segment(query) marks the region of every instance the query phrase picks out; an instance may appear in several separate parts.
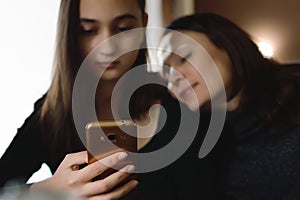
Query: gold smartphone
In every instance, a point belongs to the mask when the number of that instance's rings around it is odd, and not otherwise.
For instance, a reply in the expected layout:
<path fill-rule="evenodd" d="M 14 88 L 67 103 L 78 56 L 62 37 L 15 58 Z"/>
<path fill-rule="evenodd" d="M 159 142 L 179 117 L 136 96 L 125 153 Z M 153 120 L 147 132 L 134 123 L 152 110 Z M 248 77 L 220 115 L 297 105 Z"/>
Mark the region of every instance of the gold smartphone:
<path fill-rule="evenodd" d="M 137 152 L 137 126 L 133 121 L 129 120 L 120 120 L 118 121 L 99 121 L 91 122 L 86 125 L 86 145 L 88 153 L 88 165 L 119 151 Z M 130 154 L 127 159 L 121 162 L 118 166 L 114 166 L 114 168 L 111 168 L 93 179 L 94 180 L 100 180 L 106 177 L 129 164 L 136 164 L 136 158 Z M 137 200 L 137 190 L 135 189 L 123 197 L 122 200 Z M 130 176 L 118 185 L 119 186 L 133 179 L 137 178 L 136 174 L 131 174 Z"/>
<path fill-rule="evenodd" d="M 121 151 L 137 152 L 137 127 L 135 123 L 130 120 L 121 120 L 117 121 L 101 121 L 91 122 L 86 125 L 86 139 L 87 149 L 89 154 L 88 159 L 89 164 L 108 156 L 114 153 Z"/>

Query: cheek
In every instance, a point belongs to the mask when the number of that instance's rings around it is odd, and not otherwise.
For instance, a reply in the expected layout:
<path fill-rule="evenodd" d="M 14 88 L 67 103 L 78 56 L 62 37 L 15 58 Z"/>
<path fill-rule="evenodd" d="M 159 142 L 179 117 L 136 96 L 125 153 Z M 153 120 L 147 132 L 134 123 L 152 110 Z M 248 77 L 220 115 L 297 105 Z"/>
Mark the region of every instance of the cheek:
<path fill-rule="evenodd" d="M 208 80 L 207 79 L 207 72 L 203 71 L 203 69 L 196 70 L 198 69 L 193 68 L 193 70 L 190 70 L 188 75 L 190 76 L 190 80 L 192 80 L 191 84 L 197 83 L 197 85 L 193 87 L 196 97 L 192 99 L 193 100 L 189 103 L 192 105 L 190 106 L 195 108 L 196 107 L 198 108 L 207 103 L 210 101 L 210 96 L 206 81 L 210 81 Z M 204 77 L 206 73 L 206 79 L 203 78 L 203 75 Z"/>
<path fill-rule="evenodd" d="M 124 68 L 128 69 L 132 67 L 132 66 L 136 60 L 138 56 L 139 52 L 138 50 L 134 50 L 136 51 L 132 51 L 121 56 L 120 59 L 122 63 Z M 144 64 L 146 63 L 141 63 Z"/>
<path fill-rule="evenodd" d="M 81 54 L 83 58 L 87 57 L 93 48 L 92 48 L 89 40 L 84 39 L 80 39 L 79 45 L 80 51 Z"/>
<path fill-rule="evenodd" d="M 206 84 L 202 83 L 196 87 L 194 91 L 195 91 L 197 98 L 198 102 L 197 102 L 199 107 L 200 107 L 205 104 L 209 102 L 210 100 L 210 94 Z"/>
<path fill-rule="evenodd" d="M 103 44 L 99 46 L 99 44 L 102 42 L 98 40 L 97 37 L 91 36 L 93 37 L 81 37 L 79 40 L 79 47 L 81 51 L 81 55 L 85 58 L 85 57 L 89 56 L 89 55 L 92 51 L 94 52 L 92 56 L 92 57 L 96 56 L 97 53 L 96 52 L 98 52 L 100 51 Z M 94 50 L 96 51 L 93 51 Z"/>
<path fill-rule="evenodd" d="M 139 49 L 145 38 L 144 32 L 143 32 L 144 30 L 137 29 L 133 29 L 128 32 L 125 32 L 118 35 L 115 40 L 116 40 L 116 42 L 119 46 L 119 48 L 127 50 L 132 50 Z"/>

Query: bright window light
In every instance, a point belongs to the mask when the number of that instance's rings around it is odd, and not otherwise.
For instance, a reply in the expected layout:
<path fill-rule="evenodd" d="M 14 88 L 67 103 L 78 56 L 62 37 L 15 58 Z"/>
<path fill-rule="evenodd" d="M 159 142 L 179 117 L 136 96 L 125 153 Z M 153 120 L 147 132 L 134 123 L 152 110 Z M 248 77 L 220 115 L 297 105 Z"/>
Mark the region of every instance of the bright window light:
<path fill-rule="evenodd" d="M 263 41 L 258 43 L 259 50 L 260 50 L 264 57 L 269 58 L 273 57 L 274 51 L 272 45 L 271 45 L 267 42 Z"/>
<path fill-rule="evenodd" d="M 1 93 L 0 106 L 0 119 L 1 123 L 0 130 L 1 137 L 0 144 L 0 155 L 1 157 L 26 118 L 30 115 L 33 110 L 34 102 L 46 92 L 50 84 L 52 71 L 52 65 L 54 54 L 54 49 L 58 11 L 60 0 L 13 0 L 1 0 L 0 13 L 1 32 L 0 43 L 0 53 L 1 57 L 0 72 L 0 89 Z M 42 180 L 51 174 L 49 168 L 42 166 L 42 173 L 37 174 L 31 181 Z"/>

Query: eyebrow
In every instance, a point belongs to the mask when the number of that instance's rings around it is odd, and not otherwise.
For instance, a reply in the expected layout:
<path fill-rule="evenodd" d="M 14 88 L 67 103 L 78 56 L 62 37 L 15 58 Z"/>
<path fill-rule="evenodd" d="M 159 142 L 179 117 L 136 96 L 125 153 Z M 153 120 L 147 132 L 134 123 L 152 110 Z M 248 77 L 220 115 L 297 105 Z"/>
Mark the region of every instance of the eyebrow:
<path fill-rule="evenodd" d="M 128 14 L 124 14 L 126 15 L 117 16 L 119 17 L 115 18 L 115 21 L 120 21 L 121 20 L 128 19 L 137 20 L 137 19 L 134 15 Z"/>
<path fill-rule="evenodd" d="M 122 15 L 117 17 L 112 21 L 119 21 L 127 19 L 137 20 L 137 19 L 134 15 L 128 14 L 124 14 L 126 15 Z M 87 23 L 96 23 L 99 21 L 95 19 L 88 18 L 82 17 L 84 18 L 80 18 L 80 22 Z"/>
<path fill-rule="evenodd" d="M 93 19 L 85 18 L 81 18 L 80 21 L 82 23 L 96 23 L 97 21 Z"/>

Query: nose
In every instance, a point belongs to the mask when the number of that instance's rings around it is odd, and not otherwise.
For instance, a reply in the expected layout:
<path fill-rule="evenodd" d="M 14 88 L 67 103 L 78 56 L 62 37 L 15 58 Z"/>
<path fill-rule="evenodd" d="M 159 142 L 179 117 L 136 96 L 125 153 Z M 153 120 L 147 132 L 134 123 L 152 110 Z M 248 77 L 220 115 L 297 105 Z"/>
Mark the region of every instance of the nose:
<path fill-rule="evenodd" d="M 111 38 L 114 34 L 110 31 L 108 30 L 104 30 L 99 34 L 98 38 L 98 42 L 97 40 L 99 46 L 97 46 L 97 52 L 104 56 L 113 56 L 116 52 L 117 48 L 116 47 L 116 42 Z"/>
<path fill-rule="evenodd" d="M 185 79 L 185 76 L 183 72 L 177 70 L 179 69 L 172 67 L 171 67 L 169 72 L 169 76 L 168 79 L 169 85 L 171 85 L 177 87 L 181 81 Z"/>

